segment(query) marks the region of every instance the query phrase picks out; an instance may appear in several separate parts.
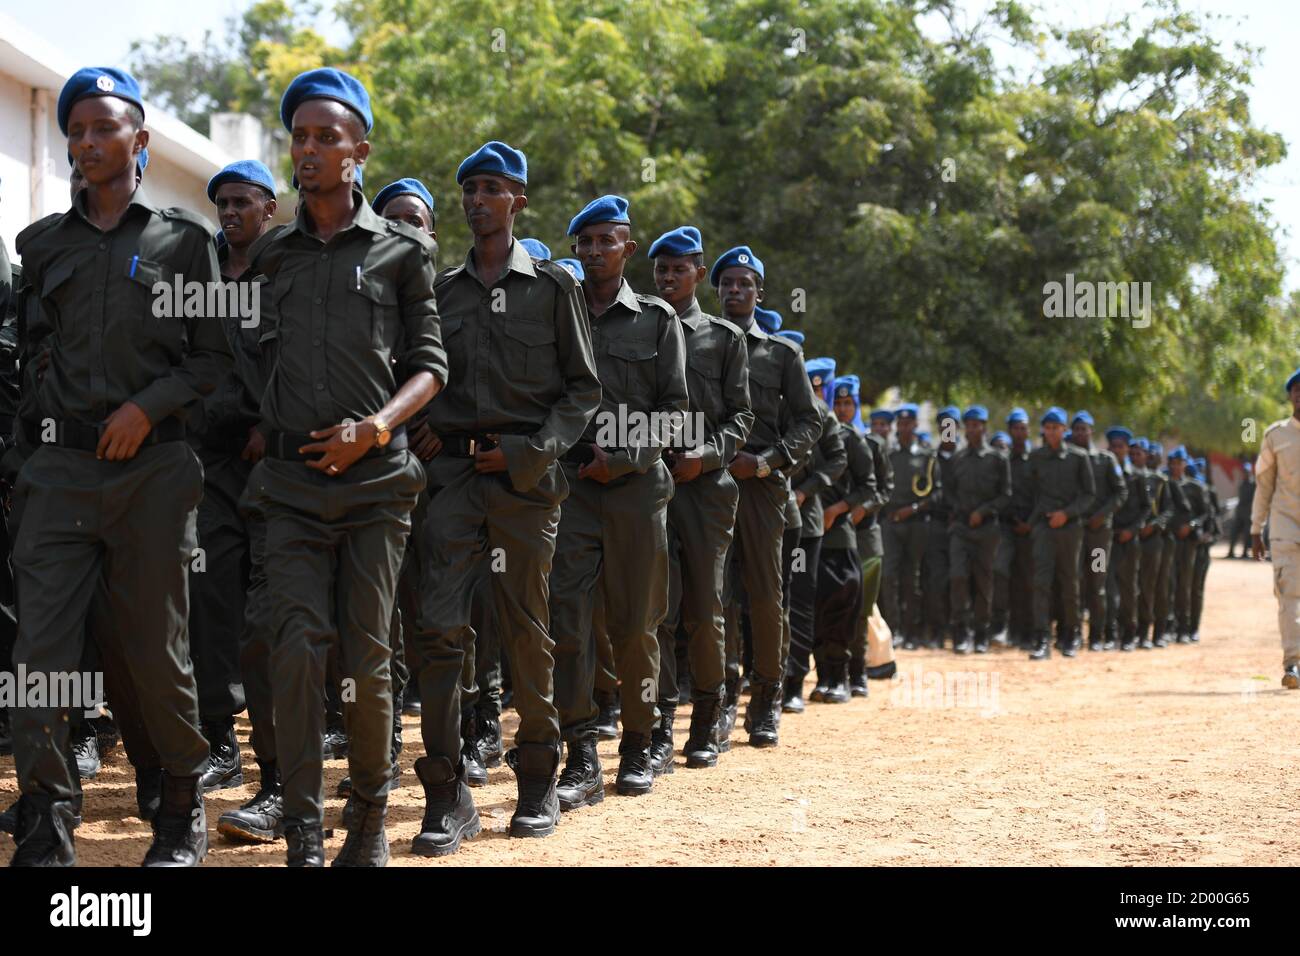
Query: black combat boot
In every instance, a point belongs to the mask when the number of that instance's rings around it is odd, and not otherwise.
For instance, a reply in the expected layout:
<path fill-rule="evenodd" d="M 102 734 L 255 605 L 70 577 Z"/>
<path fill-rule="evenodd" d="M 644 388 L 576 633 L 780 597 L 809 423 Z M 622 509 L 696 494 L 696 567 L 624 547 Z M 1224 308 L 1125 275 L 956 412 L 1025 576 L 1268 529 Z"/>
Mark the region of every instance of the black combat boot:
<path fill-rule="evenodd" d="M 602 802 L 604 795 L 603 780 L 595 740 L 588 738 L 568 741 L 566 763 L 560 774 L 556 790 L 560 809 L 565 812 Z"/>
<path fill-rule="evenodd" d="M 13 754 L 13 748 L 12 731 L 9 713 L 7 708 L 0 707 L 0 756 L 9 756 Z"/>
<path fill-rule="evenodd" d="M 503 744 L 500 717 L 501 712 L 499 699 L 484 697 L 479 700 L 476 710 L 476 731 L 479 747 L 479 753 L 486 768 L 493 768 L 500 765 L 503 751 Z"/>
<path fill-rule="evenodd" d="M 412 679 L 404 689 L 400 710 L 401 715 L 416 717 L 421 716 L 422 707 L 417 680 Z"/>
<path fill-rule="evenodd" d="M 476 711 L 472 708 L 462 715 L 461 735 L 462 739 L 461 760 L 464 766 L 465 780 L 469 787 L 484 787 L 488 780 L 487 769 L 479 750 L 479 741 L 477 731 Z"/>
<path fill-rule="evenodd" d="M 286 865 L 291 868 L 300 867 L 324 867 L 325 859 L 323 843 L 323 827 L 296 824 L 285 826 L 284 833 L 287 845 Z"/>
<path fill-rule="evenodd" d="M 1139 638 L 1138 647 L 1142 649 L 1152 649 L 1155 647 L 1152 636 L 1152 629 L 1150 625 L 1143 625 L 1139 627 Z"/>
<path fill-rule="evenodd" d="M 865 659 L 859 657 L 855 654 L 849 662 L 849 681 L 851 696 L 856 697 L 866 697 L 869 693 L 866 672 Z"/>
<path fill-rule="evenodd" d="M 783 681 L 783 693 L 781 708 L 783 712 L 798 714 L 805 712 L 806 706 L 802 695 L 803 685 L 802 679 L 788 674 Z"/>
<path fill-rule="evenodd" d="M 598 709 L 596 728 L 598 739 L 612 740 L 619 738 L 619 721 L 621 714 L 621 707 L 617 691 L 612 693 L 596 691 L 594 696 Z"/>
<path fill-rule="evenodd" d="M 146 822 L 151 822 L 157 815 L 162 800 L 162 783 L 163 771 L 159 768 L 137 768 L 135 772 L 137 809 L 139 818 Z"/>
<path fill-rule="evenodd" d="M 808 700 L 811 702 L 824 702 L 827 689 L 829 685 L 828 674 L 829 673 L 825 665 L 821 663 L 815 663 L 816 675 L 816 679 L 813 690 L 808 693 Z M 800 689 L 802 689 L 802 680 L 800 683 Z"/>
<path fill-rule="evenodd" d="M 718 723 L 722 708 L 721 700 L 715 699 L 695 702 L 692 711 L 688 737 L 683 749 L 687 768 L 698 769 L 716 766 L 720 750 L 718 739 Z"/>
<path fill-rule="evenodd" d="M 1061 653 L 1063 657 L 1072 658 L 1076 656 L 1082 644 L 1082 638 L 1080 632 L 1076 632 L 1062 636 Z"/>
<path fill-rule="evenodd" d="M 1131 652 L 1136 649 L 1138 642 L 1136 634 L 1131 632 L 1126 629 L 1122 638 L 1119 643 L 1119 649 L 1123 652 Z"/>
<path fill-rule="evenodd" d="M 718 724 L 718 735 L 719 753 L 728 752 L 731 746 L 731 738 L 737 717 L 739 696 L 739 678 L 728 678 L 725 683 Z"/>
<path fill-rule="evenodd" d="M 277 765 L 274 761 L 259 761 L 260 775 L 260 785 L 256 794 L 248 801 L 236 809 L 227 811 L 219 816 L 217 827 L 218 833 L 231 841 L 266 843 L 273 842 L 285 833 L 282 790 Z"/>
<path fill-rule="evenodd" d="M 778 745 L 778 735 L 776 722 L 777 700 L 780 683 L 756 682 L 748 705 L 745 723 L 749 736 L 749 744 L 754 747 L 772 747 Z"/>
<path fill-rule="evenodd" d="M 971 654 L 974 650 L 974 641 L 970 631 L 962 629 L 955 635 L 954 639 L 953 650 L 955 654 Z"/>
<path fill-rule="evenodd" d="M 559 759 L 558 748 L 548 744 L 519 744 L 506 754 L 506 763 L 516 772 L 518 788 L 517 805 L 509 826 L 509 835 L 513 837 L 544 837 L 554 833 L 560 814 L 560 806 L 557 796 L 556 775 Z"/>
<path fill-rule="evenodd" d="M 1105 650 L 1105 639 L 1102 633 L 1090 629 L 1088 641 L 1088 650 L 1091 652 L 1099 652 Z"/>
<path fill-rule="evenodd" d="M 658 705 L 661 715 L 658 725 L 652 730 L 650 750 L 651 768 L 654 776 L 666 775 L 674 773 L 674 748 L 673 723 L 675 718 L 676 704 L 675 700 L 671 702 L 661 701 Z"/>
<path fill-rule="evenodd" d="M 375 803 L 364 799 L 354 792 L 349 798 L 343 814 L 343 822 L 348 832 L 343 847 L 330 865 L 336 867 L 385 867 L 389 860 L 389 847 L 385 827 L 387 796 L 386 792 Z"/>
<path fill-rule="evenodd" d="M 327 760 L 338 759 L 344 759 L 348 756 L 349 742 L 345 728 L 340 720 L 330 721 L 326 728 L 323 741 L 323 759 Z"/>
<path fill-rule="evenodd" d="M 11 867 L 69 867 L 75 865 L 76 859 L 73 835 L 76 813 L 72 801 L 51 800 L 47 795 L 23 795 L 16 806 L 14 837 L 17 848 L 10 862 Z"/>
<path fill-rule="evenodd" d="M 463 762 L 459 768 L 453 768 L 450 760 L 445 757 L 424 756 L 415 761 L 415 771 L 424 789 L 426 806 L 420 832 L 413 840 L 411 850 L 417 856 L 442 857 L 457 852 L 463 840 L 473 837 L 481 831 L 481 821 L 468 787 L 466 766 Z"/>
<path fill-rule="evenodd" d="M 651 740 L 647 735 L 630 732 L 625 730 L 619 745 L 620 762 L 616 778 L 616 790 L 620 795 L 637 796 L 649 793 L 652 787 L 654 777 L 650 761 Z"/>
<path fill-rule="evenodd" d="M 102 766 L 97 736 L 89 721 L 83 720 L 76 730 L 76 735 L 71 741 L 72 754 L 79 779 L 83 781 L 94 780 Z"/>
<path fill-rule="evenodd" d="M 1029 655 L 1029 660 L 1046 660 L 1051 658 L 1051 647 L 1049 635 L 1045 634 L 1040 634 L 1035 636 L 1032 650 Z"/>
<path fill-rule="evenodd" d="M 834 704 L 847 703 L 851 698 L 847 680 L 847 665 L 843 663 L 827 665 L 828 675 L 828 685 L 823 698 L 824 702 Z"/>
<path fill-rule="evenodd" d="M 199 776 L 174 776 L 164 771 L 162 778 L 162 798 L 158 812 L 152 822 L 155 837 L 141 865 L 147 867 L 193 867 L 202 862 L 208 849 L 208 835 L 203 794 Z"/>
<path fill-rule="evenodd" d="M 200 783 L 204 793 L 243 785 L 243 778 L 239 747 L 233 720 L 226 723 L 204 723 L 201 729 L 209 744 L 210 754 L 207 769 L 201 776 Z"/>
<path fill-rule="evenodd" d="M 978 654 L 985 654 L 989 652 L 991 640 L 989 630 L 983 626 L 975 629 L 974 640 L 974 652 Z"/>

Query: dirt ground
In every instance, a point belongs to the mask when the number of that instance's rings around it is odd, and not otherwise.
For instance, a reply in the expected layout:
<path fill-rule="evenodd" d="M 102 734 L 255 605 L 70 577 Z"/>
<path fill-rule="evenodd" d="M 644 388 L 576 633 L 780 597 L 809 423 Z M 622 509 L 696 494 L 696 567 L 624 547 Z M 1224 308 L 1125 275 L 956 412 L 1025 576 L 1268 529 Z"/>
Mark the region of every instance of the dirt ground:
<path fill-rule="evenodd" d="M 407 851 L 422 816 L 422 795 L 411 766 L 418 753 L 418 722 L 407 717 L 402 786 L 389 803 L 389 833 L 395 866 L 622 864 L 777 865 L 949 864 L 1090 865 L 1298 865 L 1300 848 L 1293 837 L 1300 815 L 1294 780 L 1300 762 L 1295 743 L 1300 694 L 1280 688 L 1281 659 L 1270 565 L 1216 559 L 1210 570 L 1201 644 L 1148 651 L 1093 653 L 1036 663 L 1009 649 L 967 658 L 939 651 L 899 651 L 899 678 L 872 684 L 870 698 L 841 705 L 810 704 L 804 716 L 785 716 L 776 750 L 749 749 L 740 728 L 716 770 L 687 770 L 679 755 L 674 774 L 657 780 L 652 794 L 637 798 L 615 796 L 616 742 L 601 743 L 608 798 L 602 804 L 564 816 L 555 836 L 541 840 L 508 839 L 505 832 L 515 797 L 514 776 L 504 765 L 491 771 L 488 786 L 474 792 L 485 830 L 452 858 L 425 861 Z M 136 865 L 147 849 L 150 829 L 134 817 L 133 773 L 119 748 L 86 790 L 85 824 L 75 833 L 82 865 Z M 255 848 L 228 844 L 214 831 L 217 815 L 253 795 L 249 785 L 208 796 L 212 866 L 282 864 L 284 843 Z M 13 759 L 0 757 L 0 800 L 7 806 L 17 793 Z M 327 794 L 346 772 L 345 763 L 327 762 Z M 246 779 L 254 783 L 256 772 L 241 719 Z M 326 826 L 336 826 L 343 800 L 328 799 Z M 678 747 L 684 739 L 690 708 L 677 714 Z M 331 859 L 342 845 L 342 829 L 326 845 Z M 7 863 L 13 844 L 5 839 L 0 860 Z"/>

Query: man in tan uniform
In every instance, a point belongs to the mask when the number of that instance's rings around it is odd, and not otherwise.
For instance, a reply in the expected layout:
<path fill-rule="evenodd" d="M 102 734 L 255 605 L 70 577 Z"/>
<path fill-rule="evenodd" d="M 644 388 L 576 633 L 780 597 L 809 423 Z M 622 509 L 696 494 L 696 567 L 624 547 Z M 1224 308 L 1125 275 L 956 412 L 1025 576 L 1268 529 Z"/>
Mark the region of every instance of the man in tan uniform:
<path fill-rule="evenodd" d="M 1269 526 L 1269 545 L 1272 553 L 1275 593 L 1279 602 L 1279 623 L 1284 655 L 1282 684 L 1289 689 L 1300 689 L 1300 368 L 1286 381 L 1286 391 L 1293 408 L 1293 415 L 1270 426 L 1266 431 L 1256 465 L 1257 487 L 1251 515 L 1252 554 L 1255 560 L 1262 560 L 1265 552 L 1263 529 L 1266 522 Z"/>

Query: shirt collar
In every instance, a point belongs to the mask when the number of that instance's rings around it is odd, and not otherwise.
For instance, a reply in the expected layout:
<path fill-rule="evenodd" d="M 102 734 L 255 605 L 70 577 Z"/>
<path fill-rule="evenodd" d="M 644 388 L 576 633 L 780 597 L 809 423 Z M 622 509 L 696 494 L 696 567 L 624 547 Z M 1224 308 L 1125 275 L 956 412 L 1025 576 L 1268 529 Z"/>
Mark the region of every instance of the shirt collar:
<path fill-rule="evenodd" d="M 381 235 L 388 233 L 388 222 L 376 214 L 366 200 L 360 188 L 355 185 L 351 188 L 354 207 L 354 215 L 351 224 L 339 233 L 345 232 L 354 227 L 360 228 Z M 309 224 L 307 203 L 303 201 L 299 207 L 297 215 L 288 226 L 286 233 L 299 232 L 308 236 L 315 236 Z"/>
<path fill-rule="evenodd" d="M 512 237 L 511 245 L 506 264 L 506 272 L 513 271 L 532 277 L 537 275 L 532 259 L 528 252 L 517 240 Z M 466 254 L 463 270 L 482 284 L 487 285 L 477 271 L 473 245 Z"/>
<path fill-rule="evenodd" d="M 694 331 L 706 320 L 700 308 L 697 300 L 693 299 L 687 310 L 679 316 L 680 321 Z"/>
<path fill-rule="evenodd" d="M 628 281 L 624 277 L 621 281 L 619 292 L 616 297 L 615 302 L 619 303 L 634 312 L 638 312 L 642 311 L 640 304 Z"/>
<path fill-rule="evenodd" d="M 128 204 L 127 211 L 134 207 L 139 207 L 153 214 L 158 214 L 159 208 L 151 202 L 142 184 L 137 184 Z M 87 195 L 88 189 L 81 189 L 73 199 L 72 208 L 84 221 L 89 222 L 87 203 Z"/>

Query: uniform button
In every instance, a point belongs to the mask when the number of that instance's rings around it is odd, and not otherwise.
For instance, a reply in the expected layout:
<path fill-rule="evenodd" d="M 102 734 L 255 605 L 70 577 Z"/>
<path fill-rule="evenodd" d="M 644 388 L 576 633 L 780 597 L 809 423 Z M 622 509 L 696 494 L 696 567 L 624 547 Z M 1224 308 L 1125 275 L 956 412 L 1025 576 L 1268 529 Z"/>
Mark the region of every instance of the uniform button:
<path fill-rule="evenodd" d="M 314 298 L 314 303 L 318 305 L 322 304 L 322 298 L 318 296 Z"/>
<path fill-rule="evenodd" d="M 318 348 L 321 344 L 321 340 L 318 338 L 314 338 L 312 344 Z"/>
<path fill-rule="evenodd" d="M 319 382 L 315 384 L 318 391 L 323 391 L 325 388 L 325 383 Z"/>
<path fill-rule="evenodd" d="M 101 242 L 98 246 L 100 251 L 104 251 L 108 248 L 106 243 Z"/>
<path fill-rule="evenodd" d="M 321 253 L 320 259 L 324 260 L 328 259 L 328 254 L 326 253 Z"/>

